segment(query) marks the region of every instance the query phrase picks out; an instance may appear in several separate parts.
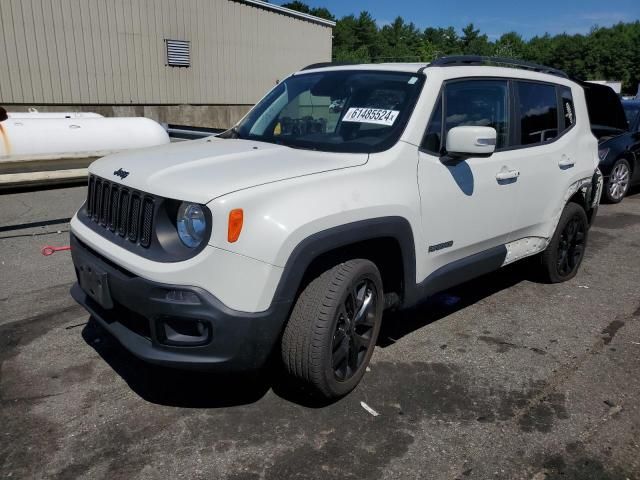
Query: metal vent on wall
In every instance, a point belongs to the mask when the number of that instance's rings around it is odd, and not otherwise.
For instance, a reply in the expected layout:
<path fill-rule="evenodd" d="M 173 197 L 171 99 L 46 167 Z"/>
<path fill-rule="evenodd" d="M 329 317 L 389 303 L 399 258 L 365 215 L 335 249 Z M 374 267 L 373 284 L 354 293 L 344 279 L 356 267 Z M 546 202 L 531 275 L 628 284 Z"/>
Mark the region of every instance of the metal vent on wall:
<path fill-rule="evenodd" d="M 183 40 L 175 40 L 165 39 L 167 56 L 167 65 L 177 67 L 190 67 L 190 42 Z"/>

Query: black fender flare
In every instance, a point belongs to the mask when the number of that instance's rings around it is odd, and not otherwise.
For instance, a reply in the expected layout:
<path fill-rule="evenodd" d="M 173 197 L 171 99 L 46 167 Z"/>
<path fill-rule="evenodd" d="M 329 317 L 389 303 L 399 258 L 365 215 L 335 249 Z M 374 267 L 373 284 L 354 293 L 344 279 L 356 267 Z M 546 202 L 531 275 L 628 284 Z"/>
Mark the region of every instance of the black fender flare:
<path fill-rule="evenodd" d="M 416 262 L 415 247 L 413 231 L 409 222 L 406 218 L 398 216 L 387 216 L 358 221 L 337 226 L 313 234 L 301 241 L 293 250 L 286 263 L 280 280 L 276 289 L 272 303 L 293 303 L 299 287 L 310 264 L 321 255 L 340 248 L 359 242 L 384 238 L 390 238 L 397 241 L 401 252 L 403 267 L 403 280 L 406 292 L 414 292 L 416 283 Z"/>
<path fill-rule="evenodd" d="M 590 186 L 587 195 L 588 204 L 587 207 L 590 210 L 597 209 L 600 200 L 600 196 L 602 192 L 604 182 L 604 178 L 599 168 L 596 168 L 592 177 Z"/>

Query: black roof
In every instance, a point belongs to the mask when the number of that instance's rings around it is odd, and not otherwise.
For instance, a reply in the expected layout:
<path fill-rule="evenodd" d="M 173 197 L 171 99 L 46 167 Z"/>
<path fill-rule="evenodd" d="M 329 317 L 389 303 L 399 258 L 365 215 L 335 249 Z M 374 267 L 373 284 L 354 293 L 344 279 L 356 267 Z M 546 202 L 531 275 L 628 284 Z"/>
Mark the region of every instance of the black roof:
<path fill-rule="evenodd" d="M 521 60 L 501 57 L 494 57 L 471 55 L 463 55 L 459 56 L 449 56 L 439 58 L 429 64 L 428 67 L 435 66 L 443 67 L 460 66 L 472 66 L 476 65 L 491 66 L 499 66 L 516 68 L 559 76 L 565 78 L 570 78 L 564 71 L 550 67 Z"/>

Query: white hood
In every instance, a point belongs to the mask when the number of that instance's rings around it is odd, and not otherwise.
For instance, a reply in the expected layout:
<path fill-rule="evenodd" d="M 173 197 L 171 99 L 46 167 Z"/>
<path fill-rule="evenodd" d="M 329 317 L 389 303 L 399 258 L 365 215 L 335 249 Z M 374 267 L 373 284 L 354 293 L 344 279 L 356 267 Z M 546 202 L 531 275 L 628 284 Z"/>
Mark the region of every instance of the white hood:
<path fill-rule="evenodd" d="M 199 140 L 174 143 L 162 146 L 128 151 L 108 156 L 94 162 L 89 169 L 91 174 L 146 192 L 164 197 L 201 203 L 206 203 L 215 198 L 231 192 L 259 185 L 311 174 L 361 165 L 367 162 L 368 154 L 332 153 L 296 149 L 273 144 L 245 140 L 210 138 Z M 129 173 L 124 179 L 113 174 L 120 169 Z"/>

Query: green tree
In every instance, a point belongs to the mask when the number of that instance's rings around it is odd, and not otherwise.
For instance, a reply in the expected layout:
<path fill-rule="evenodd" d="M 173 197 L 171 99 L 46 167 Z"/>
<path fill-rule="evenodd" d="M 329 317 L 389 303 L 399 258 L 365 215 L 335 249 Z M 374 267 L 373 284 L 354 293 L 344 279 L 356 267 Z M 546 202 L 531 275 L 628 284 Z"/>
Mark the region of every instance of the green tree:
<path fill-rule="evenodd" d="M 285 3 L 280 6 L 287 8 L 322 18 L 333 21 L 337 20 L 332 13 L 326 8 L 322 7 L 312 8 L 303 2 L 295 0 L 292 2 Z"/>
<path fill-rule="evenodd" d="M 453 27 L 443 28 L 432 28 L 430 27 L 425 29 L 423 36 L 423 45 L 429 45 L 429 50 L 433 52 L 435 58 L 442 56 L 454 55 L 462 53 L 459 36 Z"/>
<path fill-rule="evenodd" d="M 332 21 L 336 20 L 335 16 L 326 8 L 322 7 L 317 7 L 319 8 L 312 8 L 310 12 L 312 15 Z"/>
<path fill-rule="evenodd" d="M 493 45 L 493 55 L 497 57 L 501 57 L 521 59 L 525 57 L 525 42 L 519 34 L 515 32 L 510 32 L 502 35 Z"/>
<path fill-rule="evenodd" d="M 383 26 L 379 34 L 382 45 L 381 60 L 388 61 L 418 61 L 421 59 L 420 48 L 422 41 L 420 32 L 413 23 L 406 24 L 401 17 L 397 17 L 391 24 Z"/>
<path fill-rule="evenodd" d="M 460 40 L 461 44 L 462 53 L 469 55 L 489 55 L 492 51 L 487 35 L 481 34 L 479 29 L 475 29 L 473 22 L 461 29 L 463 34 Z"/>
<path fill-rule="evenodd" d="M 281 5 L 282 7 L 290 9 L 304 13 L 310 14 L 311 10 L 309 6 L 305 3 L 297 0 L 295 0 L 292 2 L 285 3 Z"/>
<path fill-rule="evenodd" d="M 551 60 L 553 56 L 553 40 L 547 33 L 543 36 L 536 36 L 531 39 L 524 45 L 523 58 L 540 64 L 551 65 Z"/>

